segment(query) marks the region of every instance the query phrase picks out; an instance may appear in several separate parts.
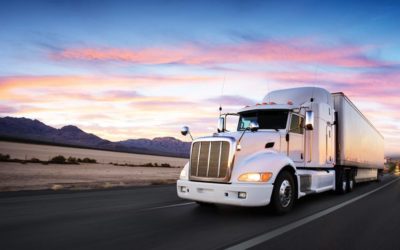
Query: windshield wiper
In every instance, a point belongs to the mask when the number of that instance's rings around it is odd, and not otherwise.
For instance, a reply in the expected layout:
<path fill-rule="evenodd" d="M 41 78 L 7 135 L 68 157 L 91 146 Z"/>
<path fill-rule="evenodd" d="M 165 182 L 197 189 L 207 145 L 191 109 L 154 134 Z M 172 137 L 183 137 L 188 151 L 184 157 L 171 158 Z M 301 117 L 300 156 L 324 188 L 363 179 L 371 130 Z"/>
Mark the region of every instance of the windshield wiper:
<path fill-rule="evenodd" d="M 275 128 L 271 128 L 273 129 L 277 132 L 279 132 L 279 128 L 273 127 Z"/>

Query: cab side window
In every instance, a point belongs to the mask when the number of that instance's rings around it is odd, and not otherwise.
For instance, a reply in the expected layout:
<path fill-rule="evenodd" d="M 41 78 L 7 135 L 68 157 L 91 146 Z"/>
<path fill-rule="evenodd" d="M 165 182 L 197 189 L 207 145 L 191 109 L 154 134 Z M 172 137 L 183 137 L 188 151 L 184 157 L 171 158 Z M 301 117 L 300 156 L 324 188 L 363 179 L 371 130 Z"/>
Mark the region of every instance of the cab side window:
<path fill-rule="evenodd" d="M 304 121 L 303 117 L 301 117 L 295 114 L 293 114 L 291 115 L 290 132 L 294 133 L 303 134 L 303 125 Z"/>

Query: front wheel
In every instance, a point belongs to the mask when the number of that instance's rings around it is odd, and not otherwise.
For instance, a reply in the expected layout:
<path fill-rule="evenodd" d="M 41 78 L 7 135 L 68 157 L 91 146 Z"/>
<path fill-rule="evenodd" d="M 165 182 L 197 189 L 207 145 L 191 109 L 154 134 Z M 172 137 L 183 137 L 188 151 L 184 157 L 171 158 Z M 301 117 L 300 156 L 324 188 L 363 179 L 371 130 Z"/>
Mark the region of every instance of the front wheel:
<path fill-rule="evenodd" d="M 271 204 L 276 213 L 283 214 L 289 212 L 293 206 L 295 200 L 296 194 L 296 189 L 294 179 L 292 174 L 287 171 L 284 171 L 279 174 L 275 181 L 271 200 Z"/>

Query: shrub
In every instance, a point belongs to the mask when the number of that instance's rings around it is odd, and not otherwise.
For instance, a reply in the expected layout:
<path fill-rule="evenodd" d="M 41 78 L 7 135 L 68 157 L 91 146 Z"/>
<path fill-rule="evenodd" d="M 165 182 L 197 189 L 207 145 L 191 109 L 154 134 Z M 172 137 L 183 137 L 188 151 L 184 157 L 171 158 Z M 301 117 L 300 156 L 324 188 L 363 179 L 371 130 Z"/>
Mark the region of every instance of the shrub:
<path fill-rule="evenodd" d="M 97 163 L 97 160 L 96 159 L 92 159 L 85 157 L 87 158 L 82 159 L 78 159 L 78 162 L 87 163 Z"/>
<path fill-rule="evenodd" d="M 78 163 L 77 159 L 73 157 L 69 157 L 67 160 L 68 163 L 71 164 L 78 164 Z"/>
<path fill-rule="evenodd" d="M 40 163 L 41 161 L 37 158 L 31 158 L 30 162 L 33 163 Z"/>
<path fill-rule="evenodd" d="M 53 163 L 64 164 L 66 163 L 66 158 L 64 156 L 60 155 L 53 157 L 49 162 Z"/>
<path fill-rule="evenodd" d="M 10 159 L 10 155 L 8 154 L 1 154 L 0 152 L 0 161 L 9 161 Z"/>
<path fill-rule="evenodd" d="M 167 163 L 163 163 L 162 162 L 161 167 L 171 167 L 171 165 Z"/>
<path fill-rule="evenodd" d="M 390 162 L 389 164 L 388 162 L 388 166 L 389 172 L 394 172 L 396 167 L 396 164 L 394 162 Z"/>

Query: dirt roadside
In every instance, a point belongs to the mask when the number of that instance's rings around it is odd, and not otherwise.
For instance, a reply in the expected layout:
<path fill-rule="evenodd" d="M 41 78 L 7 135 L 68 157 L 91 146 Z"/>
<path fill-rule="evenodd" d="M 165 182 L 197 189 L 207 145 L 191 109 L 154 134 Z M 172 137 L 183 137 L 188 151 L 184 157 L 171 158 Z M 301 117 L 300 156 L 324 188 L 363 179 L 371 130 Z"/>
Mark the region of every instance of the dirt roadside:
<path fill-rule="evenodd" d="M 18 163 L 0 162 L 0 191 L 40 190 L 49 189 L 57 190 L 68 189 L 93 189 L 144 185 L 165 184 L 170 184 L 175 183 L 179 176 L 181 168 L 151 167 L 137 167 L 115 166 L 108 164 L 85 164 L 75 165 L 53 164 L 46 165 L 34 163 L 30 163 L 24 164 Z"/>

